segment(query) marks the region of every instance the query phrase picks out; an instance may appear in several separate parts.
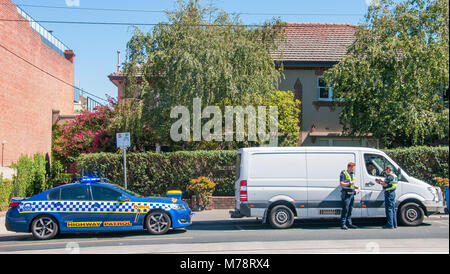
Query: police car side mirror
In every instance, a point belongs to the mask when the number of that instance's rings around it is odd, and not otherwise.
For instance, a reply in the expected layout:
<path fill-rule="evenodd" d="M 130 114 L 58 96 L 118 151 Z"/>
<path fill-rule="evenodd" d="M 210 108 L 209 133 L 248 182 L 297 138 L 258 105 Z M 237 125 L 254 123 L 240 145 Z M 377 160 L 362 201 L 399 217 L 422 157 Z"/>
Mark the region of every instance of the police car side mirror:
<path fill-rule="evenodd" d="M 130 200 L 125 196 L 120 196 L 118 200 L 118 202 L 122 203 L 125 202 L 126 202 Z"/>

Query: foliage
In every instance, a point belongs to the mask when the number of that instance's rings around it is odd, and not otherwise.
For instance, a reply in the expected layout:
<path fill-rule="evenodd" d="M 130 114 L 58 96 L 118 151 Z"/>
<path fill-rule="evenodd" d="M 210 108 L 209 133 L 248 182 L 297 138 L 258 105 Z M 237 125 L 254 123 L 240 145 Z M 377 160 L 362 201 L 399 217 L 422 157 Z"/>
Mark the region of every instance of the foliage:
<path fill-rule="evenodd" d="M 389 147 L 423 145 L 445 137 L 448 143 L 449 123 L 448 96 L 449 80 L 449 25 L 448 0 L 406 0 L 400 1 L 380 0 L 370 7 L 363 23 L 356 33 L 356 40 L 350 48 L 347 56 L 323 75 L 332 86 L 334 96 L 343 105 L 339 120 L 344 126 L 344 130 L 351 135 L 366 135 L 371 133 Z"/>
<path fill-rule="evenodd" d="M 187 190 L 187 186 L 191 179 L 201 176 L 206 176 L 215 182 L 214 195 L 219 196 L 226 196 L 233 192 L 235 171 L 236 151 L 177 151 L 179 152 L 161 153 L 133 153 L 127 154 L 127 175 L 128 189 L 146 196 L 164 196 L 167 191 L 171 189 L 179 189 L 183 191 L 183 196 L 190 197 L 194 192 Z M 114 183 L 123 185 L 123 158 L 121 154 L 107 153 L 98 153 L 94 154 L 83 154 L 77 159 L 78 164 L 79 176 L 90 174 L 106 177 Z"/>
<path fill-rule="evenodd" d="M 13 181 L 17 181 L 17 191 L 16 195 L 20 197 L 30 197 L 39 193 L 47 190 L 51 188 L 52 184 L 47 175 L 46 162 L 45 157 L 41 154 L 36 154 L 32 157 L 23 155 L 19 158 L 18 162 L 11 165 L 16 171 L 16 175 L 13 176 Z"/>
<path fill-rule="evenodd" d="M 3 175 L 4 174 L 0 173 L 0 211 L 4 211 L 8 209 L 9 203 L 12 197 L 13 188 L 13 184 L 11 180 L 5 179 L 4 180 Z"/>
<path fill-rule="evenodd" d="M 194 195 L 192 191 L 188 190 L 187 186 L 192 178 L 204 176 L 212 179 L 216 184 L 213 195 L 218 196 L 234 196 L 234 188 L 237 151 L 184 151 L 165 153 L 132 153 L 127 156 L 128 165 L 127 170 L 129 190 L 145 195 L 164 195 L 170 189 L 181 189 L 185 198 Z M 408 174 L 433 185 L 435 177 L 448 177 L 449 169 L 449 147 L 413 147 L 409 148 L 403 148 L 384 150 Z M 83 154 L 78 159 L 78 170 L 108 178 L 114 183 L 123 185 L 123 159 L 121 154 L 105 153 L 98 153 L 94 154 Z"/>
<path fill-rule="evenodd" d="M 418 146 L 420 147 L 401 148 L 384 150 L 384 152 L 390 156 L 395 162 L 399 164 L 401 168 L 405 170 L 407 174 L 431 184 L 435 183 L 434 177 L 442 177 L 447 178 L 449 173 L 449 147 L 434 147 Z"/>
<path fill-rule="evenodd" d="M 293 91 L 274 91 L 269 95 L 268 99 L 263 99 L 264 105 L 271 106 L 278 106 L 278 130 L 281 134 L 279 137 L 279 146 L 294 146 L 298 145 L 300 128 L 299 122 L 300 108 L 301 101 L 295 99 Z"/>
<path fill-rule="evenodd" d="M 107 130 L 114 116 L 116 115 L 117 111 L 110 107 L 106 106 L 95 107 L 94 112 L 84 111 L 73 120 L 66 124 L 61 126 L 55 126 L 53 134 L 54 138 L 53 143 L 53 157 L 62 162 L 65 166 L 71 163 L 82 153 L 90 153 L 106 151 L 115 151 L 115 135 L 108 131 Z"/>
<path fill-rule="evenodd" d="M 210 197 L 216 184 L 209 179 L 208 177 L 201 176 L 196 179 L 194 179 L 190 180 L 188 185 L 187 186 L 187 190 L 195 194 L 197 198 L 197 206 L 199 207 L 206 208 L 209 206 L 210 202 Z"/>
<path fill-rule="evenodd" d="M 449 184 L 449 178 L 445 178 L 437 177 L 435 178 L 434 179 L 436 183 L 434 184 L 439 187 L 440 187 L 443 191 L 445 186 L 447 186 L 448 188 Z"/>
<path fill-rule="evenodd" d="M 193 98 L 202 98 L 202 109 L 206 106 L 219 106 L 223 113 L 226 106 L 244 106 L 252 105 L 252 99 L 255 95 L 268 96 L 275 88 L 280 73 L 275 67 L 269 51 L 274 48 L 282 34 L 282 24 L 278 21 L 264 23 L 264 27 L 249 27 L 244 25 L 237 16 L 233 17 L 223 11 L 202 8 L 196 0 L 180 1 L 178 9 L 167 14 L 170 23 L 161 23 L 155 26 L 152 33 L 143 33 L 137 27 L 133 36 L 127 45 L 127 61 L 124 65 L 127 78 L 126 97 L 142 100 L 144 106 L 142 117 L 152 127 L 151 138 L 154 143 L 166 144 L 170 138 L 169 130 L 174 120 L 170 118 L 170 110 L 176 106 L 186 106 L 192 112 Z"/>
<path fill-rule="evenodd" d="M 52 185 L 55 186 L 60 184 L 69 182 L 72 180 L 71 175 L 70 173 L 65 172 L 65 169 L 62 163 L 58 160 L 54 159 L 52 163 L 51 170 L 51 174 L 50 174 Z"/>

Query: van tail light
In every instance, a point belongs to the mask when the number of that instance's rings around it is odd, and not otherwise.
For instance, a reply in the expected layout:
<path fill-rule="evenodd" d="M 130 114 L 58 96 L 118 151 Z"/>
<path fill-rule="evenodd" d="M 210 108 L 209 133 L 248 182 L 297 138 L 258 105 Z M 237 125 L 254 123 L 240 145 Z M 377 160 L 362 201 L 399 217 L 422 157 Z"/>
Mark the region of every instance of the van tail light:
<path fill-rule="evenodd" d="M 246 180 L 242 180 L 241 182 L 240 180 L 240 201 L 248 201 L 247 186 L 247 182 Z"/>
<path fill-rule="evenodd" d="M 22 202 L 18 202 L 14 201 L 10 203 L 9 206 L 11 209 L 15 208 Z"/>

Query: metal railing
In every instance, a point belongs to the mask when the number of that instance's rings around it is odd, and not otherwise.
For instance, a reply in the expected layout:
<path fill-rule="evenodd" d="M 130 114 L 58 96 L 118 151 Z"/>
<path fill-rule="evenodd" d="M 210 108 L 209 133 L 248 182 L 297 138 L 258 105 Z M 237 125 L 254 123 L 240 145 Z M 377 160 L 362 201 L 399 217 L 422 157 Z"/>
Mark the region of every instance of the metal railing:
<path fill-rule="evenodd" d="M 52 48 L 61 55 L 64 56 L 64 52 L 70 48 L 53 35 L 53 34 L 38 23 L 29 15 L 23 10 L 21 8 L 17 7 L 17 9 L 18 13 L 22 16 L 28 21 L 30 22 L 30 24 L 31 28 L 37 32 L 41 37 L 43 42 Z"/>
<path fill-rule="evenodd" d="M 95 108 L 95 107 L 102 106 L 103 106 L 103 104 L 89 97 L 87 97 L 87 110 L 91 112 L 93 112 Z"/>

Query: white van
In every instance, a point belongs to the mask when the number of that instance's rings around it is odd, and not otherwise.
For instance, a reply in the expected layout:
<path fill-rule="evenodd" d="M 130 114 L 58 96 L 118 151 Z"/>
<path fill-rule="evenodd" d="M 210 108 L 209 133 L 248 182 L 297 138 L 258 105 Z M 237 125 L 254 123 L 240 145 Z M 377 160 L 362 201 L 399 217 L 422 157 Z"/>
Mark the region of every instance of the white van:
<path fill-rule="evenodd" d="M 274 228 L 287 228 L 292 226 L 295 217 L 314 218 L 340 218 L 342 206 L 339 178 L 340 172 L 346 169 L 348 161 L 356 163 L 355 174 L 356 182 L 361 188 L 361 192 L 355 195 L 352 217 L 385 217 L 384 193 L 381 185 L 375 183 L 375 179 L 385 177 L 384 169 L 385 165 L 391 165 L 400 179 L 396 192 L 396 201 L 399 223 L 405 225 L 420 225 L 425 217 L 444 210 L 444 199 L 440 189 L 408 175 L 390 158 L 382 151 L 369 148 L 347 147 L 259 147 L 257 148 L 246 148 L 238 150 L 235 190 L 236 206 L 235 211 L 230 211 L 232 218 L 246 217 L 261 217 L 264 223 L 268 221 Z M 369 174 L 368 166 L 370 162 L 374 167 Z"/>

